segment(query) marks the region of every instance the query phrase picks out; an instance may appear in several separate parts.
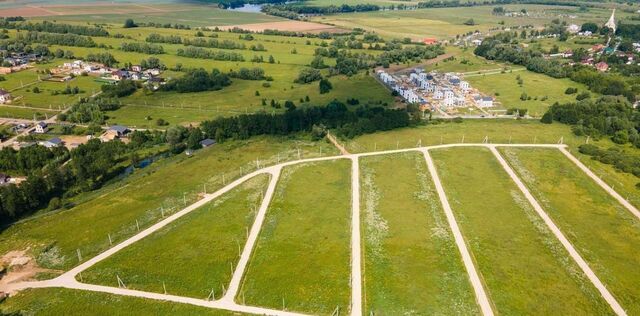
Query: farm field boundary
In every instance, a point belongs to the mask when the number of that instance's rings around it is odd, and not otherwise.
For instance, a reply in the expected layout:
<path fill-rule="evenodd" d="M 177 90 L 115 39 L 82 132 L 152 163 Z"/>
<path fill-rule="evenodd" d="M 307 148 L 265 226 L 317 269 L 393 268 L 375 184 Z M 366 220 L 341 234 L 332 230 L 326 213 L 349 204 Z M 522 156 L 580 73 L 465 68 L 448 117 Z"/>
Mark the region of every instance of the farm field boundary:
<path fill-rule="evenodd" d="M 484 147 L 492 151 L 507 173 L 525 195 L 530 203 L 560 241 L 571 257 L 580 267 L 617 315 L 626 315 L 624 309 L 611 294 L 556 226 L 552 222 L 515 173 L 502 158 L 496 148 L 505 147 L 555 148 L 559 150 L 626 208 L 635 215 L 640 214 L 636 208 L 627 202 L 615 191 L 605 183 L 601 181 L 585 166 L 566 150 L 564 144 L 515 144 L 459 143 L 354 154 L 304 159 L 282 163 L 260 169 L 241 177 L 213 193 L 204 195 L 200 200 L 74 268 L 52 280 L 23 282 L 9 284 L 0 289 L 6 292 L 13 292 L 30 288 L 53 288 L 58 287 L 175 302 L 245 313 L 276 315 L 300 315 L 299 313 L 252 306 L 240 305 L 234 301 L 263 223 L 265 215 L 272 198 L 283 168 L 304 163 L 347 159 L 352 162 L 352 177 L 351 193 L 352 197 L 351 254 L 352 275 L 351 280 L 351 315 L 362 315 L 362 304 L 361 241 L 359 224 L 360 206 L 357 197 L 360 193 L 358 158 L 362 157 L 409 152 L 423 152 L 442 205 L 448 205 L 446 194 L 437 176 L 437 171 L 431 160 L 428 151 L 456 147 Z M 156 293 L 127 289 L 123 282 L 120 287 L 111 287 L 77 282 L 76 277 L 82 278 L 82 272 L 126 247 L 148 236 L 187 214 L 228 192 L 254 177 L 262 174 L 270 175 L 271 179 L 241 256 L 240 261 L 233 274 L 229 289 L 220 300 L 211 300 Z M 493 315 L 493 309 L 474 263 L 466 248 L 464 238 L 458 227 L 453 214 L 446 213 L 451 230 L 457 233 L 455 238 L 476 296 L 476 300 L 484 315 Z"/>

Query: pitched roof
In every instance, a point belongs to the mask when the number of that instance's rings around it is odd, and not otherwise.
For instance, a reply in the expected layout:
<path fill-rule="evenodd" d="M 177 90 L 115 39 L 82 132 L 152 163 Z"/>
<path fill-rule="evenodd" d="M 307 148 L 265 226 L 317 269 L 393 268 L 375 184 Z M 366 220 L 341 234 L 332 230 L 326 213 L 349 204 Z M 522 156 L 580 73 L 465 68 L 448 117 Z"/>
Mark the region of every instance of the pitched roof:
<path fill-rule="evenodd" d="M 114 125 L 110 127 L 109 130 L 111 130 L 115 131 L 119 133 L 124 133 L 128 131 L 129 130 L 128 127 L 120 125 Z"/>
<path fill-rule="evenodd" d="M 212 139 L 206 138 L 208 139 L 205 139 L 201 141 L 200 140 L 200 145 L 205 146 L 210 146 L 216 144 L 216 141 Z"/>
<path fill-rule="evenodd" d="M 43 127 L 47 127 L 47 123 L 43 122 L 45 121 L 41 121 L 37 123 L 37 125 Z"/>
<path fill-rule="evenodd" d="M 46 142 L 53 144 L 58 145 L 62 144 L 62 140 L 60 138 L 56 137 L 50 139 Z"/>

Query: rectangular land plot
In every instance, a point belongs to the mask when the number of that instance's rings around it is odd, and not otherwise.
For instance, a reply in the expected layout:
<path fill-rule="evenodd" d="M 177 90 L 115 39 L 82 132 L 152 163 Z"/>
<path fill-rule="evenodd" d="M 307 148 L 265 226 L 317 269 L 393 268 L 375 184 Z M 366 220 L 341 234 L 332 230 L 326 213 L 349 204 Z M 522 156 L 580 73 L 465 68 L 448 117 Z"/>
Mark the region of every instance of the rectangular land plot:
<path fill-rule="evenodd" d="M 0 311 L 6 314 L 25 315 L 55 315 L 76 316 L 97 315 L 101 316 L 116 315 L 189 315 L 224 316 L 238 316 L 247 314 L 185 304 L 156 300 L 88 291 L 62 288 L 44 288 L 40 289 L 28 289 L 6 299 L 0 306 Z"/>
<path fill-rule="evenodd" d="M 360 159 L 361 175 L 361 203 L 364 258 L 364 293 L 365 315 L 405 315 L 409 314 L 432 315 L 460 315 L 479 314 L 471 286 L 430 176 L 427 170 L 424 155 L 420 153 L 406 153 L 406 154 L 365 157 Z"/>
<path fill-rule="evenodd" d="M 452 148 L 444 150 L 434 150 L 432 154 L 446 193 L 463 235 L 470 249 L 495 311 L 499 314 L 510 315 L 535 314 L 548 315 L 600 315 L 613 313 L 609 307 L 536 213 L 488 149 L 482 148 Z"/>
<path fill-rule="evenodd" d="M 250 305 L 282 309 L 284 300 L 284 309 L 315 314 L 329 314 L 339 306 L 341 313 L 348 310 L 350 295 L 350 280 L 351 164 L 349 160 L 340 159 L 332 161 L 328 161 L 294 166 L 284 169 L 272 202 L 267 212 L 264 224 L 251 259 L 237 300 Z"/>
<path fill-rule="evenodd" d="M 505 157 L 513 167 L 545 210 L 567 237 L 601 280 L 611 292 L 630 316 L 640 314 L 640 286 L 640 256 L 638 252 L 640 245 L 640 221 L 562 154 L 559 150 L 548 149 L 525 150 L 505 147 L 502 151 Z"/>
<path fill-rule="evenodd" d="M 117 276 L 121 278 L 128 288 L 161 293 L 164 293 L 163 282 L 169 294 L 199 298 L 206 298 L 214 288 L 216 298 L 222 297 L 223 287 L 227 287 L 232 275 L 231 266 L 236 266 L 241 248 L 246 241 L 246 231 L 252 224 L 268 181 L 269 176 L 259 175 L 208 204 L 179 219 L 162 229 L 102 261 L 82 274 L 84 282 L 118 287 Z"/>

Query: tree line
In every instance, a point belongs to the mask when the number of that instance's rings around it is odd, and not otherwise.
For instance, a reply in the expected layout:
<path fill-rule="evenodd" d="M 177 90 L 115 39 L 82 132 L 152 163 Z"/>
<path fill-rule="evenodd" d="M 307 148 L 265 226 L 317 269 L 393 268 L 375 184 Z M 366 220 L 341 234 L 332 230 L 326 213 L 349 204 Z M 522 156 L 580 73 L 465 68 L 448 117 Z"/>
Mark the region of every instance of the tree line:
<path fill-rule="evenodd" d="M 18 33 L 16 39 L 18 41 L 23 41 L 27 43 L 41 43 L 49 45 L 57 45 L 81 47 L 99 47 L 91 37 L 84 36 L 70 33 L 63 34 L 51 33 L 46 33 L 34 31 L 30 31 L 26 33 Z M 106 47 L 103 43 L 101 47 Z"/>
<path fill-rule="evenodd" d="M 220 90 L 225 87 L 231 84 L 230 76 L 221 72 L 217 69 L 213 69 L 210 73 L 202 68 L 189 70 L 186 74 L 179 78 L 170 81 L 160 87 L 160 91 L 175 91 L 180 93 L 195 92 Z"/>
<path fill-rule="evenodd" d="M 594 159 L 602 163 L 612 165 L 615 169 L 625 173 L 629 173 L 635 175 L 636 177 L 640 177 L 640 156 L 628 152 L 623 149 L 613 147 L 605 149 L 592 144 L 584 144 L 579 146 L 579 152 L 590 156 Z M 640 190 L 640 182 L 635 185 Z"/>
<path fill-rule="evenodd" d="M 542 123 L 550 123 L 554 121 L 560 122 L 565 124 L 572 125 L 572 131 L 577 135 L 587 135 L 591 137 L 597 138 L 605 136 L 610 137 L 613 142 L 620 144 L 631 143 L 640 149 L 640 139 L 638 132 L 640 129 L 640 112 L 632 106 L 628 100 L 619 96 L 604 96 L 594 100 L 590 98 L 585 99 L 575 102 L 561 104 L 557 103 L 553 104 L 542 117 Z"/>
<path fill-rule="evenodd" d="M 144 43 L 130 42 L 122 42 L 120 48 L 122 51 L 129 52 L 136 52 L 146 54 L 165 54 L 164 48 L 160 45 Z"/>
<path fill-rule="evenodd" d="M 620 75 L 601 73 L 591 67 L 577 64 L 573 66 L 563 64 L 556 60 L 552 60 L 545 59 L 540 51 L 521 49 L 518 45 L 517 34 L 507 32 L 488 37 L 474 50 L 475 54 L 490 60 L 495 60 L 504 61 L 525 66 L 528 70 L 548 75 L 555 78 L 569 78 L 574 81 L 587 85 L 591 91 L 607 95 L 620 95 L 624 96 L 631 101 L 635 101 L 635 89 L 633 85 L 629 84 L 628 80 Z"/>
<path fill-rule="evenodd" d="M 177 55 L 183 57 L 195 58 L 202 59 L 208 59 L 224 61 L 245 61 L 244 57 L 240 54 L 234 52 L 216 51 L 208 50 L 198 47 L 187 47 L 184 49 L 177 49 Z"/>
<path fill-rule="evenodd" d="M 95 27 L 58 23 L 54 23 L 46 21 L 36 23 L 20 21 L 16 22 L 5 18 L 0 18 L 0 28 L 43 32 L 64 34 L 69 33 L 80 35 L 99 37 L 106 37 L 110 35 L 106 30 L 100 27 Z"/>
<path fill-rule="evenodd" d="M 93 139 L 71 151 L 63 147 L 51 149 L 40 146 L 32 146 L 16 151 L 10 148 L 0 149 L 0 160 L 3 171 L 15 170 L 28 177 L 19 186 L 12 184 L 0 186 L 0 223 L 10 223 L 44 208 L 52 210 L 62 207 L 71 207 L 65 200 L 81 192 L 93 190 L 122 173 L 126 161 L 133 159 L 138 149 L 165 142 L 164 133 L 160 132 L 137 131 L 130 137 L 131 141 L 128 145 L 118 141 L 102 142 L 98 139 Z"/>
<path fill-rule="evenodd" d="M 339 135 L 347 137 L 354 137 L 358 135 L 408 126 L 414 122 L 405 110 L 394 110 L 377 107 L 360 106 L 352 111 L 343 103 L 335 100 L 324 106 L 310 107 L 290 107 L 285 113 L 273 114 L 263 112 L 252 114 L 247 114 L 231 117 L 222 117 L 202 122 L 201 127 L 206 136 L 214 139 L 220 143 L 230 139 L 246 139 L 253 136 L 264 135 L 286 135 L 303 131 L 310 132 L 314 126 L 322 125 L 328 128 L 336 129 Z"/>

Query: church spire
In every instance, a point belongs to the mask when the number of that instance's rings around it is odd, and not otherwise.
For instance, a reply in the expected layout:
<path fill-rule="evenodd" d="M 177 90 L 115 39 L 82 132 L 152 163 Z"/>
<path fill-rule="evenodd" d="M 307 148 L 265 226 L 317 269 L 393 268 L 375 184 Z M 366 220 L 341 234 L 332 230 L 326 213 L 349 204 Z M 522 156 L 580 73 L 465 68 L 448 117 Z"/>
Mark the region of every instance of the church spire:
<path fill-rule="evenodd" d="M 616 29 L 615 16 L 615 9 L 613 9 L 611 16 L 605 25 L 605 27 L 607 27 L 611 29 L 615 34 Z"/>

